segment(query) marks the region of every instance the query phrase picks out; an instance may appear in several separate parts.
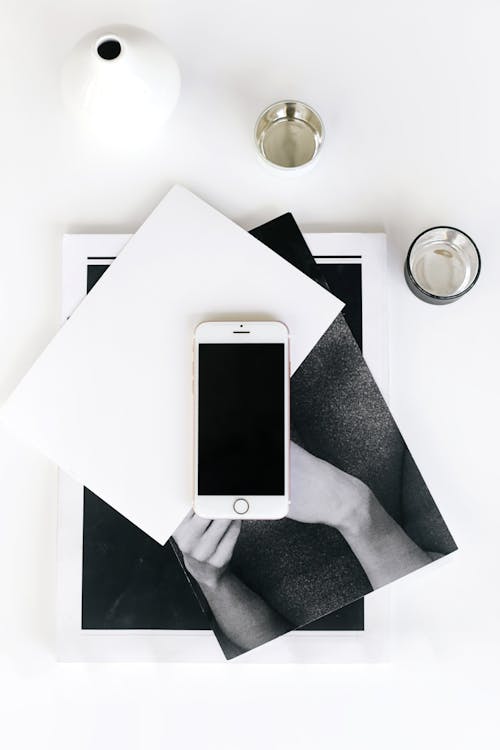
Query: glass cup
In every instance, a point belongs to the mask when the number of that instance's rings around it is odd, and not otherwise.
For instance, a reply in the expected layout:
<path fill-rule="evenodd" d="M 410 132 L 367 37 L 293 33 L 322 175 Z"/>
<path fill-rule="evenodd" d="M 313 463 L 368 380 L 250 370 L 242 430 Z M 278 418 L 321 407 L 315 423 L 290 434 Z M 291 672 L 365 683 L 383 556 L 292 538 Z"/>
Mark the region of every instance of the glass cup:
<path fill-rule="evenodd" d="M 410 289 L 419 299 L 432 304 L 447 304 L 457 300 L 469 291 L 476 282 L 480 272 L 481 262 L 479 252 L 473 240 L 462 231 L 452 227 L 442 226 L 431 228 L 419 234 L 410 247 L 405 264 L 405 277 Z"/>

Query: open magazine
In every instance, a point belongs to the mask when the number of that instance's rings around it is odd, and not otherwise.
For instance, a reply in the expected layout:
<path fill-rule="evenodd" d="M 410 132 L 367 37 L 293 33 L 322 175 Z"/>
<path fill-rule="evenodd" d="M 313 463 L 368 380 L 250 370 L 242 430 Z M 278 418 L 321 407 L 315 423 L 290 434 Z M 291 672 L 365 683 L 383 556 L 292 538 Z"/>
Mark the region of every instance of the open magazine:
<path fill-rule="evenodd" d="M 363 595 L 375 588 L 338 529 L 316 521 L 298 519 L 273 522 L 244 522 L 228 563 L 236 580 L 256 595 L 259 607 L 277 617 L 270 621 L 279 623 L 265 648 L 254 652 L 233 641 L 224 623 L 216 619 L 201 584 L 191 575 L 189 562 L 182 550 L 182 536 L 163 548 L 100 500 L 65 477 L 61 477 L 59 540 L 60 595 L 59 612 L 60 651 L 62 658 L 165 658 L 178 660 L 216 658 L 213 639 L 202 631 L 213 628 L 227 658 L 249 651 L 252 659 L 275 660 L 328 660 L 323 639 L 320 653 L 307 637 L 319 632 L 362 633 L 364 625 Z M 382 429 L 390 439 L 388 446 L 376 448 L 394 460 L 387 470 L 394 479 L 384 496 L 397 501 L 405 482 L 418 491 L 428 507 L 424 525 L 431 520 L 436 546 L 436 535 L 441 548 L 429 552 L 443 555 L 454 547 L 447 530 L 397 431 L 384 412 L 384 403 L 360 355 L 358 345 L 362 347 L 379 386 L 384 389 L 387 375 L 385 337 L 385 244 L 383 235 L 314 235 L 307 238 L 322 268 L 316 278 L 346 303 L 345 318 L 331 328 L 292 379 L 292 416 L 296 445 L 305 455 L 344 465 L 343 472 L 355 465 L 351 476 L 385 485 L 379 469 L 372 477 L 355 444 L 352 423 L 360 418 L 350 409 L 345 380 L 332 373 L 338 361 L 347 372 L 354 361 L 355 374 L 372 402 L 378 398 L 382 402 L 368 418 L 385 417 Z M 126 241 L 126 236 L 67 236 L 64 249 L 63 320 L 98 279 Z M 354 648 L 343 643 L 342 655 L 336 647 L 333 660 L 368 658 L 366 648 L 357 641 Z M 375 444 L 380 440 L 380 425 L 373 423 Z M 295 634 L 273 640 L 277 635 L 294 630 Z M 332 428 L 349 439 L 332 437 Z M 372 472 L 377 457 L 372 448 Z M 121 635 L 114 645 L 110 634 Z M 402 475 L 394 480 L 396 465 Z M 243 622 L 252 622 L 251 610 Z"/>

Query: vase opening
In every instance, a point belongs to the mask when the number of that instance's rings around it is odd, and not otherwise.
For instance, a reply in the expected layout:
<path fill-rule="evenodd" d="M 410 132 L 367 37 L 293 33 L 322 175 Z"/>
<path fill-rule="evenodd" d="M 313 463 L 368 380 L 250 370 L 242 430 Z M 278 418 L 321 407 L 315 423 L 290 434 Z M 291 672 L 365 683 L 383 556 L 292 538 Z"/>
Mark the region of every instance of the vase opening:
<path fill-rule="evenodd" d="M 97 53 L 102 60 L 112 61 L 119 57 L 122 51 L 122 46 L 119 40 L 115 37 L 107 37 L 100 40 L 97 45 Z"/>

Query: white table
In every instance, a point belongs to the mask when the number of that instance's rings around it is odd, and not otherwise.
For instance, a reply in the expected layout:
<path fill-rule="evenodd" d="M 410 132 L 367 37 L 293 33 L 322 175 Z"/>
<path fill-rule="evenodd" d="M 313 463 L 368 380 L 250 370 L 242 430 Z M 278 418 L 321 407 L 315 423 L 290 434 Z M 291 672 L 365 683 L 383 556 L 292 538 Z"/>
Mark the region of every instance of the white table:
<path fill-rule="evenodd" d="M 0 311 L 0 399 L 4 398 L 58 327 L 60 241 L 63 231 L 133 232 L 171 184 L 180 181 L 249 229 L 285 210 L 292 210 L 304 231 L 386 230 L 390 242 L 391 394 L 392 409 L 461 549 L 448 563 L 394 584 L 391 626 L 395 645 L 393 662 L 384 666 L 330 667 L 115 665 L 57 665 L 53 660 L 56 470 L 39 456 L 1 432 L 0 566 L 2 585 L 0 628 L 0 733 L 5 747 L 139 748 L 173 742 L 181 746 L 313 748 L 327 741 L 341 748 L 492 747 L 500 737 L 497 716 L 500 662 L 498 432 L 499 419 L 498 294 L 499 283 L 500 113 L 498 90 L 500 5 L 492 0 L 422 0 L 418 2 L 310 0 L 180 2 L 93 0 L 70 3 L 59 0 L 0 1 L 0 206 L 2 221 Z M 140 152 L 120 153 L 102 149 L 74 134 L 59 109 L 58 76 L 62 58 L 83 33 L 115 19 L 147 27 L 167 41 L 184 73 L 182 98 L 162 142 Z M 401 268 L 410 240 L 421 230 L 441 222 L 461 227 L 475 238 L 483 257 L 483 274 L 472 294 L 450 307 L 431 307 L 415 299 L 406 288 Z M 319 162 L 311 172 L 291 177 L 268 171 L 257 160 L 252 140 L 253 121 L 267 104 L 289 95 L 315 105 L 325 122 L 327 137 Z"/>

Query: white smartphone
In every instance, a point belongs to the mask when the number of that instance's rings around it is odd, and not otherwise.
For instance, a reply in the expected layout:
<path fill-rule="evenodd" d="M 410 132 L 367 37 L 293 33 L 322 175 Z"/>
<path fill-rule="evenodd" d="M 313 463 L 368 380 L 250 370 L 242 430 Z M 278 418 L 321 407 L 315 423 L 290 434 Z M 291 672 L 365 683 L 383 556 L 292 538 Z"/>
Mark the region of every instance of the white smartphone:
<path fill-rule="evenodd" d="M 196 328 L 194 338 L 193 390 L 194 396 L 194 509 L 197 515 L 210 519 L 276 519 L 287 515 L 289 499 L 289 390 L 290 374 L 288 329 L 283 323 L 272 321 L 204 322 Z"/>

